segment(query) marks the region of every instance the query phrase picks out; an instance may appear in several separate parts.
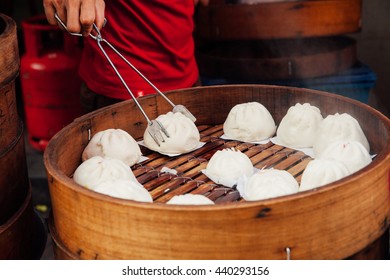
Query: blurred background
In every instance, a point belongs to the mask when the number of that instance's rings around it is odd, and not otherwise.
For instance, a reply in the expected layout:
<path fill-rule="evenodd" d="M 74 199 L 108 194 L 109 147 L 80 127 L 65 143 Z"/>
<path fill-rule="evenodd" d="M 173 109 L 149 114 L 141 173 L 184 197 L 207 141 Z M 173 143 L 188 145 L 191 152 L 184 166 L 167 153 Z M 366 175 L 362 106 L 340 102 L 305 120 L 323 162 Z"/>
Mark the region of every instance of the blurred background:
<path fill-rule="evenodd" d="M 355 42 L 349 42 L 345 41 L 336 46 L 337 43 L 316 39 L 335 39 L 330 36 L 310 37 L 308 41 L 303 35 L 298 43 L 299 36 L 284 42 L 278 38 L 271 40 L 262 40 L 260 35 L 254 40 L 235 38 L 225 40 L 211 34 L 203 35 L 205 28 L 200 26 L 196 37 L 199 48 L 198 54 L 201 73 L 205 84 L 240 82 L 249 82 L 283 84 L 300 86 L 305 84 L 304 75 L 300 82 L 282 79 L 276 73 L 274 77 L 280 79 L 272 79 L 272 75 L 265 80 L 257 77 L 248 80 L 241 77 L 229 78 L 233 75 L 239 76 L 240 73 L 233 70 L 226 79 L 226 73 L 218 73 L 219 67 L 209 65 L 220 58 L 229 59 L 232 64 L 237 63 L 239 70 L 239 64 L 244 63 L 244 58 L 250 58 L 263 64 L 283 56 L 293 58 L 302 57 L 304 51 L 317 55 L 326 53 L 326 46 L 333 48 L 333 52 L 339 51 L 341 55 L 345 55 L 341 50 L 356 48 L 355 62 L 368 67 L 359 71 L 360 77 L 353 76 L 354 72 L 345 63 L 344 70 L 351 70 L 346 73 L 338 68 L 336 74 L 344 74 L 343 83 L 356 84 L 355 89 L 359 87 L 358 82 L 366 83 L 365 88 L 369 87 L 369 98 L 368 103 L 387 115 L 390 108 L 390 96 L 388 92 L 390 81 L 388 77 L 390 70 L 390 31 L 388 27 L 390 20 L 388 16 L 390 12 L 390 2 L 386 0 L 367 1 L 363 0 L 361 6 L 361 21 L 361 28 L 353 32 L 342 34 L 342 37 L 353 38 Z M 43 14 L 42 0 L 0 0 L 0 12 L 10 16 L 15 20 L 18 26 L 19 49 L 22 57 L 25 50 L 25 45 L 22 28 L 22 22 L 34 16 Z M 209 4 L 232 3 L 242 7 L 246 3 L 269 2 L 273 1 L 249 0 L 211 0 Z M 213 12 L 211 8 L 198 14 L 196 18 L 199 24 L 203 23 L 208 16 Z M 239 18 L 243 15 L 237 8 L 237 26 L 245 37 L 245 23 Z M 342 78 L 329 74 L 330 69 L 325 77 L 334 79 L 322 79 L 322 83 L 335 84 Z M 311 50 L 301 50 L 305 46 L 311 46 Z M 305 81 L 309 88 L 314 81 Z M 288 21 L 287 17 L 281 17 L 279 21 Z M 231 59 L 233 54 L 237 56 L 235 61 Z M 324 78 L 324 76 L 318 76 L 314 78 Z M 215 24 L 216 20 L 212 22 L 205 22 Z M 332 87 L 337 91 L 337 86 Z M 297 1 L 301 2 L 312 2 L 310 1 Z M 350 64 L 352 58 L 348 58 Z M 291 49 L 286 52 L 286 48 Z M 347 73 L 351 77 L 346 77 Z M 324 84 L 323 89 L 327 88 Z"/>

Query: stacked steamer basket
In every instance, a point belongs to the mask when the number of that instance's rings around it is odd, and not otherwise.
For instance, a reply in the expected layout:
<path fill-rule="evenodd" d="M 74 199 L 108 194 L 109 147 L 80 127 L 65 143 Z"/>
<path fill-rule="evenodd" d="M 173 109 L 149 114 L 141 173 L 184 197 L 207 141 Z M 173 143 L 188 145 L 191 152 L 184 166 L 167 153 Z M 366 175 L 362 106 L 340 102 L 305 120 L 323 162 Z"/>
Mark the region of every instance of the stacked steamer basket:
<path fill-rule="evenodd" d="M 18 74 L 19 68 L 19 57 L 17 41 L 16 23 L 10 18 L 4 15 L 0 14 L 0 259 L 33 259 L 40 258 L 46 240 L 42 221 L 38 218 L 33 209 L 31 199 L 32 199 L 27 170 L 24 141 L 23 124 L 18 115 L 16 102 L 15 89 L 15 80 Z"/>
<path fill-rule="evenodd" d="M 279 86 L 249 85 L 230 85 L 193 88 L 167 92 L 167 96 L 176 104 L 184 104 L 197 118 L 196 124 L 199 129 L 204 146 L 190 153 L 174 157 L 164 156 L 143 148 L 143 154 L 149 159 L 132 167 L 138 180 L 152 195 L 154 203 L 143 203 L 106 196 L 82 187 L 73 181 L 73 173 L 81 163 L 81 155 L 91 136 L 107 128 L 119 128 L 128 132 L 136 139 L 142 139 L 146 124 L 144 119 L 133 100 L 122 102 L 80 117 L 56 134 L 49 143 L 45 151 L 44 158 L 52 201 L 52 215 L 49 228 L 53 237 L 56 258 L 61 259 L 347 259 L 375 259 L 387 257 L 390 201 L 389 178 L 390 156 L 390 120 L 365 104 L 341 96 L 313 90 Z M 348 113 L 357 119 L 370 143 L 372 153 L 377 155 L 370 165 L 343 179 L 316 189 L 288 196 L 252 202 L 242 200 L 235 189 L 228 189 L 209 180 L 201 171 L 215 152 L 228 147 L 235 147 L 248 155 L 255 167 L 260 168 L 264 166 L 287 170 L 299 181 L 305 167 L 311 158 L 300 152 L 270 143 L 262 145 L 220 139 L 223 123 L 233 105 L 256 100 L 266 107 L 278 125 L 289 108 L 297 103 L 310 103 L 320 109 L 324 116 L 341 112 Z M 185 193 L 202 194 L 215 201 L 215 205 L 204 205 L 190 206 L 165 204 L 173 195 Z M 168 103 L 159 96 L 150 95 L 139 99 L 141 105 L 152 119 L 171 110 Z M 163 167 L 177 170 L 177 175 L 161 172 Z"/>
<path fill-rule="evenodd" d="M 280 0 L 210 0 L 210 5 L 206 7 L 199 7 L 196 16 L 197 59 L 204 85 L 219 84 L 234 84 L 241 83 L 272 84 L 294 86 L 325 90 L 367 102 L 369 90 L 356 85 L 352 85 L 350 81 L 354 78 L 364 79 L 365 85 L 373 85 L 375 80 L 370 69 L 358 61 L 356 55 L 356 40 L 344 35 L 360 31 L 361 17 L 361 0 L 322 0 L 318 1 Z"/>

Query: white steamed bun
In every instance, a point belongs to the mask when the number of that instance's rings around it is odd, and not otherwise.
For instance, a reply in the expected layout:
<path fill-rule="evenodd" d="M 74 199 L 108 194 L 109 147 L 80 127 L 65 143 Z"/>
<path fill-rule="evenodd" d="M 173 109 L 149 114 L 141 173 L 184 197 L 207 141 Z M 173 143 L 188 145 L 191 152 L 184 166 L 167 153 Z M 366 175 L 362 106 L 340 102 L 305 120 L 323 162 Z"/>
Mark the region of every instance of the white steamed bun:
<path fill-rule="evenodd" d="M 324 159 L 314 159 L 308 163 L 302 175 L 301 180 L 299 191 L 304 191 L 319 187 L 336 181 L 350 175 L 350 173 L 346 166 L 341 162 L 336 160 Z"/>
<path fill-rule="evenodd" d="M 281 121 L 278 127 L 277 132 L 277 136 L 281 143 L 285 146 L 293 148 L 308 148 L 313 146 L 314 140 L 318 129 L 323 119 L 321 114 L 320 109 L 307 103 L 302 104 L 298 103 L 296 105 L 289 108 L 286 114 Z"/>
<path fill-rule="evenodd" d="M 144 137 L 144 144 L 150 149 L 159 152 L 167 154 L 180 154 L 189 152 L 195 149 L 199 144 L 200 139 L 200 135 L 198 130 L 196 126 L 190 119 L 179 112 L 176 113 L 168 112 L 169 113 L 158 116 L 156 120 L 158 120 L 167 131 L 169 135 L 169 139 L 163 132 L 161 134 L 164 140 L 164 142 L 161 141 L 159 147 L 148 132 L 148 129 L 145 130 Z"/>
<path fill-rule="evenodd" d="M 265 106 L 258 102 L 249 102 L 247 103 L 237 104 L 231 109 L 223 125 L 224 134 L 228 137 L 232 139 L 247 142 L 252 142 L 264 140 L 270 138 L 275 134 L 276 128 L 275 122 L 272 116 Z"/>
<path fill-rule="evenodd" d="M 132 171 L 130 167 L 120 160 L 111 158 L 103 158 L 99 156 L 95 156 L 88 159 L 80 164 L 75 171 L 73 177 L 74 181 L 80 185 L 87 188 L 92 189 L 97 185 L 103 182 L 107 181 L 111 181 L 120 179 L 133 181 L 138 182 Z"/>
<path fill-rule="evenodd" d="M 125 131 L 121 129 L 107 129 L 99 132 L 94 135 L 84 150 L 82 154 L 82 160 L 84 161 L 94 156 L 97 156 L 115 158 L 121 160 L 127 165 L 131 166 L 138 162 L 142 154 L 139 145 L 131 135 Z"/>
<path fill-rule="evenodd" d="M 337 113 L 333 115 L 328 115 L 322 122 L 319 128 L 317 136 L 313 144 L 313 148 L 316 159 L 326 149 L 328 145 L 335 141 L 340 140 L 347 140 L 352 141 L 352 140 L 360 142 L 366 149 L 369 152 L 370 149 L 368 141 L 357 120 L 350 115 L 346 113 L 340 114 Z"/>
<path fill-rule="evenodd" d="M 360 142 L 354 141 L 335 141 L 330 144 L 321 154 L 318 158 L 321 159 L 332 159 L 340 161 L 345 164 L 345 165 L 351 174 L 363 168 L 372 162 L 372 158 L 364 146 Z"/>
<path fill-rule="evenodd" d="M 128 180 L 117 180 L 115 181 L 106 181 L 99 184 L 95 186 L 94 191 L 103 194 L 118 198 L 126 199 L 143 202 L 154 202 L 150 194 L 141 184 Z"/>
<path fill-rule="evenodd" d="M 187 205 L 213 205 L 215 204 L 212 200 L 208 198 L 203 195 L 197 194 L 185 194 L 181 195 L 176 195 L 171 198 L 167 203 L 168 204 Z"/>
<path fill-rule="evenodd" d="M 284 170 L 272 169 L 264 169 L 259 171 L 254 174 L 247 180 L 242 184 L 238 185 L 237 189 L 240 193 L 243 198 L 248 201 L 253 201 L 272 198 L 297 193 L 299 188 L 299 185 L 295 178 L 288 172 Z"/>
<path fill-rule="evenodd" d="M 206 176 L 216 183 L 224 185 L 228 187 L 233 187 L 237 182 L 238 178 L 245 176 L 249 177 L 253 174 L 254 170 L 253 165 L 251 161 L 247 155 L 238 150 L 232 149 L 225 149 L 218 151 L 212 156 L 207 165 L 206 169 L 202 171 Z"/>

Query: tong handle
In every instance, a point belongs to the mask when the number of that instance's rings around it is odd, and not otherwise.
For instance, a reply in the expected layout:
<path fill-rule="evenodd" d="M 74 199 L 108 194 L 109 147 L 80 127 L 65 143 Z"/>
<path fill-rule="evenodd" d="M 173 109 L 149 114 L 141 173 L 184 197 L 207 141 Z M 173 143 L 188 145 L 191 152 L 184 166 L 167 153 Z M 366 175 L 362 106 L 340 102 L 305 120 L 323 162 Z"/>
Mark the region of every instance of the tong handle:
<path fill-rule="evenodd" d="M 192 113 L 185 107 L 182 105 L 176 105 L 162 92 L 148 79 L 131 63 L 121 54 L 112 46 L 111 47 L 128 65 L 142 78 L 160 95 L 173 107 L 173 112 L 179 112 L 185 115 L 186 116 L 194 122 L 196 121 L 196 119 Z M 110 45 L 107 41 L 106 43 Z"/>
<path fill-rule="evenodd" d="M 59 14 L 55 13 L 54 16 L 57 21 L 62 27 L 64 29 L 71 35 L 82 37 L 83 35 L 80 33 L 74 32 L 70 32 L 67 27 L 66 25 L 61 19 L 58 15 Z M 98 36 L 101 36 L 100 31 L 94 22 L 93 26 L 93 30 L 94 29 L 97 35 L 96 36 L 90 33 L 89 36 L 95 40 L 97 40 Z M 104 22 L 103 26 L 106 24 L 107 20 L 105 19 L 104 18 Z"/>
<path fill-rule="evenodd" d="M 115 51 L 122 59 L 123 57 L 109 42 L 102 38 L 100 31 L 94 23 L 93 27 L 97 34 L 96 36 L 90 33 L 89 36 L 96 40 L 99 47 L 103 54 L 106 58 L 125 88 L 131 96 L 145 118 L 149 124 L 150 125 L 152 125 L 152 122 L 147 115 L 132 92 L 129 88 L 119 72 L 115 66 L 102 46 L 101 43 L 102 42 L 106 43 L 109 47 Z M 55 17 L 56 19 L 65 30 L 71 35 L 78 36 L 82 36 L 82 34 L 78 33 L 70 32 L 65 24 L 60 18 L 57 13 L 55 13 Z"/>
<path fill-rule="evenodd" d="M 102 38 L 100 31 L 94 23 L 93 28 L 97 35 L 89 34 L 90 37 L 97 41 L 99 47 L 106 58 L 109 62 L 112 67 L 126 89 L 133 99 L 150 125 L 153 124 L 152 123 L 127 85 L 117 69 L 105 51 L 101 44 L 101 41 L 105 43 L 143 79 L 160 95 L 173 107 L 173 112 L 179 112 L 183 114 L 189 118 L 195 123 L 196 119 L 193 115 L 187 108 L 182 105 L 176 105 L 162 92 L 128 60 L 113 46 L 106 40 Z M 76 36 L 84 36 L 79 33 L 70 32 L 64 22 L 60 18 L 56 12 L 55 14 L 55 18 L 64 29 L 70 34 Z M 106 22 L 106 18 L 104 24 L 104 26 Z"/>

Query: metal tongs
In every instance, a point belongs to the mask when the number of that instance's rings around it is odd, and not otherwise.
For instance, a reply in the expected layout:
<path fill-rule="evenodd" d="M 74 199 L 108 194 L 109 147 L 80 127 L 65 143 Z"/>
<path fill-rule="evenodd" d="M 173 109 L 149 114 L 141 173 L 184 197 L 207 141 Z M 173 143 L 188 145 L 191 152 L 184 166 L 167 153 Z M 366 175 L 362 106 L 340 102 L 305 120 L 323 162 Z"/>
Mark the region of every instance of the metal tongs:
<path fill-rule="evenodd" d="M 110 64 L 124 86 L 133 99 L 135 103 L 147 121 L 148 125 L 147 129 L 150 136 L 151 136 L 158 146 L 160 146 L 160 142 L 165 142 L 163 135 L 164 133 L 166 137 L 170 137 L 167 130 L 164 127 L 158 120 L 151 120 L 147 115 L 132 92 L 129 88 L 119 72 L 111 60 L 102 46 L 102 41 L 106 44 L 121 58 L 140 76 L 159 94 L 173 107 L 172 112 L 179 112 L 186 116 L 194 122 L 197 120 L 192 113 L 183 105 L 176 105 L 164 94 L 151 82 L 131 63 L 113 46 L 109 43 L 106 39 L 102 38 L 100 31 L 94 23 L 93 27 L 96 33 L 96 36 L 90 33 L 89 36 L 94 39 L 97 43 L 100 49 Z M 64 23 L 59 17 L 57 13 L 55 13 L 55 17 L 58 22 L 69 34 L 77 36 L 84 36 L 79 33 L 74 33 L 69 31 Z"/>

